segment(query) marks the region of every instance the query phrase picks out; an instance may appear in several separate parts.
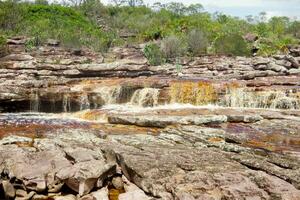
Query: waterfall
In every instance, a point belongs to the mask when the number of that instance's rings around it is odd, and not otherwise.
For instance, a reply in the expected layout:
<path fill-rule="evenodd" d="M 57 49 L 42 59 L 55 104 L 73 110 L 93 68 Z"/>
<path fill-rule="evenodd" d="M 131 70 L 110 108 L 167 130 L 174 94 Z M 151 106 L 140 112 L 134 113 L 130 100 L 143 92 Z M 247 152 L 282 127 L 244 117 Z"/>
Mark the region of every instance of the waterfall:
<path fill-rule="evenodd" d="M 183 82 L 176 82 L 171 84 L 169 93 L 171 98 L 170 103 L 176 103 L 198 105 L 214 105 L 228 107 L 256 108 L 275 109 L 300 109 L 300 97 L 299 93 L 291 91 L 281 90 L 275 91 L 277 90 L 256 91 L 251 88 L 243 87 L 236 83 L 230 83 L 225 85 L 225 88 L 222 86 L 203 81 L 196 82 L 188 81 Z"/>
<path fill-rule="evenodd" d="M 93 91 L 94 93 L 98 93 L 100 95 L 102 102 L 104 105 L 111 104 L 116 104 L 120 100 L 121 90 L 122 89 L 121 86 L 103 86 L 105 87 L 100 87 Z"/>
<path fill-rule="evenodd" d="M 141 107 L 153 106 L 151 107 L 156 106 L 158 105 L 159 89 L 153 88 L 144 88 L 142 89 L 136 90 L 133 95 L 131 99 L 130 104 L 134 105 L 143 106 Z"/>
<path fill-rule="evenodd" d="M 300 100 L 295 97 L 294 97 L 285 91 L 250 91 L 246 89 L 248 88 L 236 88 L 226 92 L 225 96 L 221 99 L 220 104 L 221 105 L 227 107 L 236 107 L 259 108 L 263 108 L 268 109 L 266 108 L 277 109 L 299 109 L 300 107 Z"/>
<path fill-rule="evenodd" d="M 89 99 L 87 94 L 82 94 L 80 97 L 80 110 L 83 110 L 90 109 L 90 104 Z"/>
<path fill-rule="evenodd" d="M 217 100 L 217 94 L 216 90 L 212 84 L 208 82 L 179 82 L 171 84 L 170 89 L 171 104 L 172 103 L 181 103 L 186 104 L 201 105 L 214 104 Z"/>
<path fill-rule="evenodd" d="M 70 95 L 68 94 L 63 94 L 63 98 L 62 102 L 63 112 L 66 112 L 71 111 Z"/>
<path fill-rule="evenodd" d="M 30 112 L 39 112 L 40 108 L 40 100 L 38 91 L 32 91 L 30 99 Z"/>

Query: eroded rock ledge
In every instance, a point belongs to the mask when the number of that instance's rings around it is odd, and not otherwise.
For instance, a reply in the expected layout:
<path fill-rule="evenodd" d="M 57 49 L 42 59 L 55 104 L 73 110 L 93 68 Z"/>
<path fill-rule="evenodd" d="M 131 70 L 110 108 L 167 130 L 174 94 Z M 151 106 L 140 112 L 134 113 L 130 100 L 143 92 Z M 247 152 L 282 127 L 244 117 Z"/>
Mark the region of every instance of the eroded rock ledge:
<path fill-rule="evenodd" d="M 216 82 L 227 81 L 241 83 L 243 87 L 251 87 L 263 89 L 267 87 L 272 88 L 276 87 L 293 86 L 293 90 L 297 91 L 299 87 L 300 68 L 299 64 L 300 60 L 300 52 L 298 47 L 290 48 L 290 55 L 279 55 L 267 58 L 260 57 L 248 58 L 241 57 L 207 56 L 192 58 L 181 58 L 182 70 L 177 71 L 175 65 L 169 64 L 161 66 L 149 66 L 144 56 L 140 47 L 132 47 L 116 48 L 106 55 L 97 54 L 86 50 L 76 51 L 76 52 L 58 47 L 48 46 L 42 47 L 30 53 L 25 52 L 24 41 L 12 39 L 8 42 L 11 54 L 0 59 L 0 102 L 4 105 L 2 109 L 11 108 L 17 105 L 10 102 L 17 101 L 22 106 L 16 107 L 15 110 L 29 110 L 30 104 L 38 99 L 41 104 L 53 104 L 54 109 L 51 111 L 64 111 L 64 102 L 69 98 L 69 102 L 72 111 L 80 110 L 81 95 L 85 97 L 91 108 L 104 105 L 110 100 L 101 98 L 102 88 L 107 91 L 111 91 L 112 95 L 119 89 L 120 97 L 116 103 L 122 103 L 131 99 L 135 91 L 145 88 L 161 89 L 164 96 L 166 90 L 172 86 L 172 81 L 194 80 L 211 81 Z M 168 101 L 168 97 L 163 97 L 161 101 Z M 98 85 L 93 87 L 84 87 L 88 85 Z M 50 113 L 51 110 L 42 110 Z M 128 96 L 123 96 L 124 92 Z"/>

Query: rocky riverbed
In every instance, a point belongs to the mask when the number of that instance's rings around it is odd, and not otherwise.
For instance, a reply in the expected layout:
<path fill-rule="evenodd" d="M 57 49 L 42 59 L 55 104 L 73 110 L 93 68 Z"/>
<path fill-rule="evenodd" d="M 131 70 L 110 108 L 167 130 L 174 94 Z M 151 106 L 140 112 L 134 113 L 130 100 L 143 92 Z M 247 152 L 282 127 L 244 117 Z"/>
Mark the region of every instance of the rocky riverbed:
<path fill-rule="evenodd" d="M 139 47 L 128 47 L 112 49 L 108 54 L 102 55 L 84 50 L 68 51 L 52 43 L 29 53 L 25 51 L 25 38 L 11 38 L 8 43 L 11 54 L 0 58 L 0 108 L 2 112 L 0 118 L 0 199 L 36 200 L 41 199 L 70 200 L 80 199 L 115 200 L 148 200 L 152 199 L 173 200 L 216 200 L 231 199 L 300 200 L 300 48 L 292 47 L 289 54 L 266 58 L 220 57 L 205 56 L 197 58 L 181 58 L 181 71 L 171 64 L 154 67 L 148 65 Z"/>

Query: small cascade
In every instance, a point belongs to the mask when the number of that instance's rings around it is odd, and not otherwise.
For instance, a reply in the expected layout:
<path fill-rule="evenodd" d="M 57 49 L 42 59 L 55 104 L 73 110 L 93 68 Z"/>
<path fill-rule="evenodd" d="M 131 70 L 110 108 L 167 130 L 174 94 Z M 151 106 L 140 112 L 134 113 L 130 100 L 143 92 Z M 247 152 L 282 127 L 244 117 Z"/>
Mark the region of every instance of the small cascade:
<path fill-rule="evenodd" d="M 223 85 L 219 85 L 201 81 L 197 82 L 186 81 L 184 82 L 176 82 L 171 84 L 170 89 L 170 103 L 190 104 L 198 106 L 205 105 L 214 105 L 228 107 L 254 108 L 275 109 L 300 109 L 300 95 L 296 91 L 276 90 L 255 91 L 251 88 L 244 87 L 236 83 L 231 83 Z"/>
<path fill-rule="evenodd" d="M 221 106 L 230 107 L 235 107 L 258 108 L 263 108 L 268 109 L 266 108 L 277 109 L 299 109 L 300 107 L 300 99 L 298 99 L 291 94 L 285 91 L 260 91 L 258 92 L 254 91 L 250 91 L 246 88 L 236 88 L 232 90 L 228 90 L 223 98 L 221 99 L 220 104 Z"/>
<path fill-rule="evenodd" d="M 89 99 L 87 94 L 82 94 L 80 97 L 80 110 L 85 110 L 90 109 L 90 104 Z"/>
<path fill-rule="evenodd" d="M 106 86 L 98 88 L 92 92 L 99 94 L 101 99 L 103 102 L 99 103 L 101 104 L 101 103 L 105 105 L 112 104 L 117 104 L 119 102 L 121 93 L 121 86 Z"/>
<path fill-rule="evenodd" d="M 30 99 L 30 112 L 39 112 L 40 108 L 40 100 L 38 91 L 32 91 Z"/>
<path fill-rule="evenodd" d="M 71 111 L 71 106 L 70 95 L 68 94 L 63 94 L 62 102 L 63 112 L 66 112 Z"/>
<path fill-rule="evenodd" d="M 172 103 L 181 103 L 185 104 L 202 105 L 215 104 L 217 100 L 218 96 L 218 94 L 215 88 L 211 83 L 207 82 L 178 82 L 171 84 L 170 89 L 171 104 Z"/>
<path fill-rule="evenodd" d="M 158 105 L 159 89 L 153 88 L 144 88 L 142 89 L 136 90 L 133 95 L 131 99 L 130 104 L 135 105 L 141 106 L 144 107 L 151 107 L 156 106 Z"/>

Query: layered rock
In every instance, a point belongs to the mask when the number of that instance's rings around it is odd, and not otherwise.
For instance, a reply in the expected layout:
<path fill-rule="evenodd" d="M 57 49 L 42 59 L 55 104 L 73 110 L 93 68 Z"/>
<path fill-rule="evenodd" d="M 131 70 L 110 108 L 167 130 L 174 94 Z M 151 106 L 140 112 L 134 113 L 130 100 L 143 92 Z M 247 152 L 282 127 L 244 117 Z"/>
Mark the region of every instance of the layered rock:
<path fill-rule="evenodd" d="M 159 123 L 164 123 L 163 115 L 175 120 L 188 118 L 192 112 L 196 115 L 181 125 L 168 124 L 152 133 L 148 130 L 129 125 L 122 125 L 123 121 L 115 121 L 111 124 L 100 124 L 96 121 L 80 121 L 73 119 L 63 118 L 59 115 L 50 116 L 17 114 L 13 115 L 1 115 L 1 121 L 8 124 L 0 130 L 8 130 L 8 125 L 15 128 L 15 135 L 22 133 L 22 137 L 2 135 L 0 147 L 0 166 L 2 187 L 6 196 L 37 199 L 50 197 L 56 199 L 76 199 L 75 194 L 77 198 L 88 199 L 112 199 L 117 196 L 121 199 L 130 199 L 134 198 L 147 199 L 217 199 L 227 198 L 232 199 L 254 198 L 261 199 L 279 198 L 289 200 L 299 199 L 300 191 L 299 168 L 300 164 L 299 149 L 299 111 L 274 111 L 247 109 L 242 111 L 238 109 L 195 108 L 167 109 L 160 109 L 135 111 L 126 110 L 128 120 L 132 116 L 139 116 L 140 121 L 144 120 L 143 116 L 153 116 L 153 120 L 147 124 L 131 123 L 140 126 L 154 126 Z M 18 130 L 24 122 L 27 127 L 39 124 L 45 126 L 36 137 Z M 118 114 L 113 110 L 98 110 L 99 114 L 106 111 L 106 115 L 121 118 L 124 114 Z M 49 130 L 47 126 L 52 127 L 60 122 L 65 125 Z M 131 128 L 135 130 L 132 134 L 128 132 Z M 194 124 L 201 119 L 204 123 Z M 219 116 L 222 120 L 214 120 Z M 123 126 L 123 132 L 118 130 Z"/>

